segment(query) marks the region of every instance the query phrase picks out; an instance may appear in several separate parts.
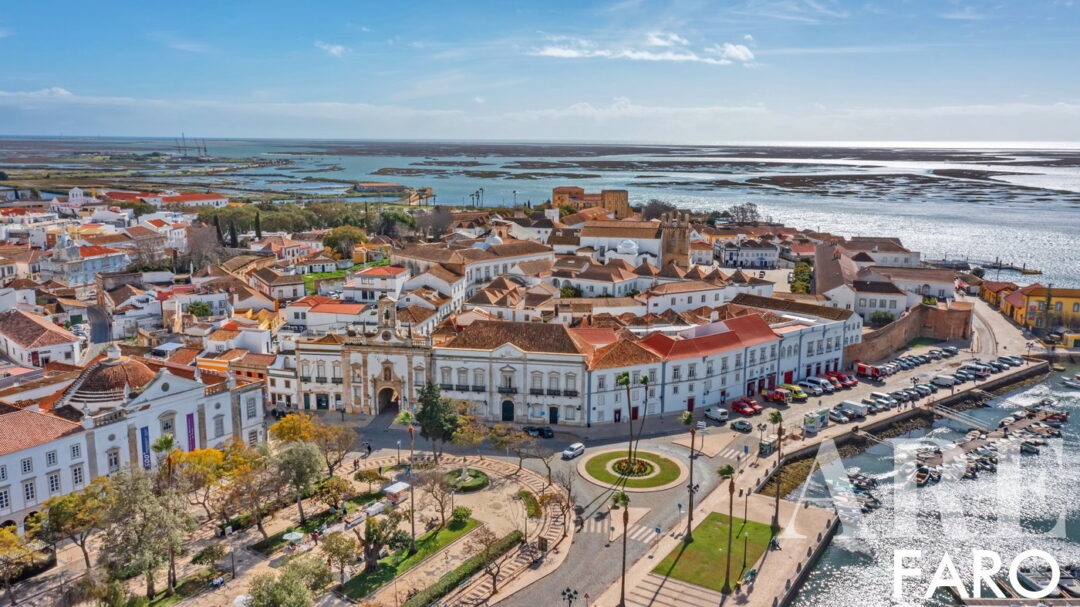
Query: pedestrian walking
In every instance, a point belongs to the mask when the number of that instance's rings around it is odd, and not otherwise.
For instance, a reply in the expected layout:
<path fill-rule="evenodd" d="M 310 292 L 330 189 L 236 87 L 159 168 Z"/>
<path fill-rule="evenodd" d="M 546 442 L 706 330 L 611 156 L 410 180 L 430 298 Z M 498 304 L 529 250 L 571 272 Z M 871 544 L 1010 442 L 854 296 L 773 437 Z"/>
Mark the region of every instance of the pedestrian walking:
<path fill-rule="evenodd" d="M 367 452 L 367 455 L 369 458 L 372 452 L 372 447 L 370 443 L 365 443 Z"/>

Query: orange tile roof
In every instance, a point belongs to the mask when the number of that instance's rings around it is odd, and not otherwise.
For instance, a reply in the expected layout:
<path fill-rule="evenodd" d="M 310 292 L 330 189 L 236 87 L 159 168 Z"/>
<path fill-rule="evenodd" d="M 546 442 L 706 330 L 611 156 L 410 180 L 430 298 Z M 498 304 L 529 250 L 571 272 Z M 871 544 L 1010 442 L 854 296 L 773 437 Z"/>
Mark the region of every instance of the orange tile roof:
<path fill-rule="evenodd" d="M 84 258 L 121 253 L 125 252 L 121 250 L 102 246 L 82 246 L 80 249 L 80 256 Z"/>
<path fill-rule="evenodd" d="M 26 410 L 17 410 L 0 415 L 0 455 L 4 455 L 46 443 L 61 437 L 81 431 L 82 425 L 52 415 Z"/>
<path fill-rule="evenodd" d="M 365 269 L 358 273 L 365 276 L 396 276 L 406 271 L 406 268 L 398 266 L 378 266 Z"/>

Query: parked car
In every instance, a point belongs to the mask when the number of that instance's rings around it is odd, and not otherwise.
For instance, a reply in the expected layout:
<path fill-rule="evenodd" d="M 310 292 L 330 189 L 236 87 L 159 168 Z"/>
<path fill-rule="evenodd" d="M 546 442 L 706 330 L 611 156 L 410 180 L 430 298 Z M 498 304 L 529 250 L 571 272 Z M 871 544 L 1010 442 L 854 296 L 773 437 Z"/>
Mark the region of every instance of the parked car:
<path fill-rule="evenodd" d="M 908 395 L 901 390 L 897 390 L 890 393 L 889 392 L 889 396 L 896 400 L 896 401 L 900 403 L 907 402 L 912 399 Z"/>
<path fill-rule="evenodd" d="M 999 363 L 1005 365 L 1009 367 L 1019 366 L 1020 363 L 1007 356 L 1000 356 L 995 360 Z"/>
<path fill-rule="evenodd" d="M 537 427 L 538 437 L 547 439 L 554 438 L 554 431 L 550 427 L 544 426 Z"/>
<path fill-rule="evenodd" d="M 929 390 L 931 394 L 938 392 L 939 387 L 932 383 L 925 383 L 923 384 L 919 384 L 919 387 L 925 388 L 925 389 Z"/>
<path fill-rule="evenodd" d="M 933 360 L 939 360 L 944 357 L 944 353 L 940 350 L 936 349 L 931 349 L 926 355 Z"/>
<path fill-rule="evenodd" d="M 929 396 L 935 391 L 928 386 L 930 385 L 923 384 L 915 386 L 914 390 L 924 397 Z"/>
<path fill-rule="evenodd" d="M 752 406 L 743 401 L 736 401 L 731 407 L 732 411 L 745 415 L 749 416 L 755 414 L 756 412 Z"/>
<path fill-rule="evenodd" d="M 583 454 L 585 450 L 584 444 L 579 442 L 580 443 L 574 443 L 567 447 L 562 453 L 562 460 L 571 460 Z"/>
<path fill-rule="evenodd" d="M 1024 364 L 1024 359 L 1020 357 L 1016 356 L 1010 356 L 1012 355 L 1004 357 L 1011 360 L 1015 363 L 1016 366 L 1020 366 Z"/>
<path fill-rule="evenodd" d="M 734 430 L 741 432 L 748 433 L 753 431 L 753 424 L 744 420 L 736 420 L 731 423 L 730 427 Z"/>
<path fill-rule="evenodd" d="M 959 349 L 954 346 L 946 346 L 941 349 L 945 353 L 949 356 L 953 356 L 959 353 Z"/>
<path fill-rule="evenodd" d="M 523 426 L 522 431 L 528 435 L 534 437 L 538 437 L 540 429 L 536 426 Z"/>
<path fill-rule="evenodd" d="M 936 375 L 932 380 L 932 384 L 943 387 L 948 387 L 956 385 L 957 381 L 953 376 L 949 375 Z"/>
<path fill-rule="evenodd" d="M 805 400 L 808 396 L 807 392 L 798 385 L 787 383 L 778 386 L 782 389 L 787 390 L 791 394 L 791 398 L 797 400 Z"/>
<path fill-rule="evenodd" d="M 847 423 L 851 421 L 843 412 L 836 409 L 831 409 L 828 414 L 829 420 L 838 423 Z"/>
<path fill-rule="evenodd" d="M 728 421 L 729 415 L 728 410 L 718 407 L 709 407 L 704 410 L 704 416 L 707 418 L 722 424 Z"/>
<path fill-rule="evenodd" d="M 836 389 L 830 381 L 817 377 L 810 377 L 803 381 L 808 382 L 817 387 L 827 394 L 834 392 Z"/>
<path fill-rule="evenodd" d="M 894 406 L 900 403 L 897 400 L 888 394 L 882 392 L 874 391 L 876 392 L 871 392 L 870 396 L 877 399 L 883 400 L 889 403 Z"/>

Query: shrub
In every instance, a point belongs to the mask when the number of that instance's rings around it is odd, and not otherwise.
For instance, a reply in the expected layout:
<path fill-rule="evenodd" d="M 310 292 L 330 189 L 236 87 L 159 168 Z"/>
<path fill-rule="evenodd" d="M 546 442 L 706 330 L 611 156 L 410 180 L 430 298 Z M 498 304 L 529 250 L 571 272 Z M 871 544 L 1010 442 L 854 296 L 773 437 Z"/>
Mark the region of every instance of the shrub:
<path fill-rule="evenodd" d="M 521 489 L 517 494 L 523 501 L 529 518 L 539 518 L 542 513 L 540 505 L 537 499 L 533 493 L 525 489 Z"/>
<path fill-rule="evenodd" d="M 451 518 L 453 522 L 460 524 L 471 518 L 472 512 L 470 508 L 463 506 L 457 506 L 453 509 Z"/>
<path fill-rule="evenodd" d="M 490 482 L 488 475 L 479 470 L 469 469 L 468 477 L 464 480 L 460 479 L 462 469 L 458 468 L 449 472 L 445 476 L 446 480 L 454 489 L 465 493 L 478 491 L 488 486 Z"/>
<path fill-rule="evenodd" d="M 411 598 L 404 603 L 402 607 L 424 607 L 434 603 L 451 592 L 461 584 L 483 569 L 486 564 L 502 556 L 523 541 L 523 536 L 520 531 L 516 530 L 499 540 L 489 559 L 485 559 L 481 556 L 474 556 L 466 560 L 459 566 L 445 575 L 436 582 Z"/>

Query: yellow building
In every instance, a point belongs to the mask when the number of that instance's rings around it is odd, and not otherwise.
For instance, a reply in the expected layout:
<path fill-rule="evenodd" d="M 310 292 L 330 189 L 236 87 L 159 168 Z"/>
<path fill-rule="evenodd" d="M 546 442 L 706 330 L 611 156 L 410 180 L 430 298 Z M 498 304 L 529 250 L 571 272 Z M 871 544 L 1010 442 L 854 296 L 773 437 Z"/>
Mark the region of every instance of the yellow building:
<path fill-rule="evenodd" d="M 1005 300 L 1002 310 L 1018 324 L 1032 328 L 1045 328 L 1054 329 L 1059 327 L 1080 328 L 1080 289 L 1050 288 L 1037 284 L 1033 284 L 1022 288 L 1008 295 Z"/>
<path fill-rule="evenodd" d="M 551 201 L 553 208 L 570 207 L 578 211 L 593 207 L 600 207 L 611 213 L 615 219 L 623 219 L 629 216 L 630 210 L 628 199 L 628 192 L 624 190 L 603 190 L 599 193 L 586 193 L 583 188 L 572 186 L 562 186 L 554 188 Z"/>

